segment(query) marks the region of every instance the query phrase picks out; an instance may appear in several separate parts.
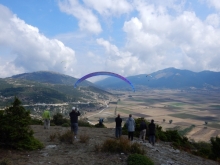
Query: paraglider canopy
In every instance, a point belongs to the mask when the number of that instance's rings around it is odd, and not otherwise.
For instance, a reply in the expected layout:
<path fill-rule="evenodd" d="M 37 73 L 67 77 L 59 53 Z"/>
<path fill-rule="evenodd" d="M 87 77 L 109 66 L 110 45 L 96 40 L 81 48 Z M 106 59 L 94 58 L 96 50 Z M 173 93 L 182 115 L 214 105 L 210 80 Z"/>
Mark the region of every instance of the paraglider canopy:
<path fill-rule="evenodd" d="M 81 78 L 75 83 L 74 88 L 76 88 L 78 84 L 88 78 L 95 76 L 103 75 L 112 76 L 119 78 L 128 83 L 132 88 L 135 93 L 135 89 L 133 85 L 129 80 L 122 76 L 118 74 L 112 72 L 108 72 L 102 71 L 100 72 L 94 72 L 86 75 Z"/>

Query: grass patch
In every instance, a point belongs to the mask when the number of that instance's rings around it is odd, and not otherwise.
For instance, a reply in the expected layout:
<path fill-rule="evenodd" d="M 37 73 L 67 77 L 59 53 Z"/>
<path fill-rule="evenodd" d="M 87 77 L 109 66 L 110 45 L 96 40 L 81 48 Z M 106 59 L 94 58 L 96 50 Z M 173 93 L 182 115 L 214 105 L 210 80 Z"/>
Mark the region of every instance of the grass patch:
<path fill-rule="evenodd" d="M 146 156 L 138 154 L 132 154 L 128 156 L 128 161 L 127 159 L 128 165 L 154 165 L 154 164 L 152 160 Z"/>
<path fill-rule="evenodd" d="M 178 133 L 182 136 L 183 136 L 190 132 L 191 130 L 192 132 L 192 130 L 195 126 L 196 125 L 191 125 L 191 126 L 186 128 L 182 130 L 178 130 Z"/>
<path fill-rule="evenodd" d="M 126 109 L 122 108 L 117 108 L 117 112 L 122 112 L 126 114 L 131 114 L 133 112 Z"/>
<path fill-rule="evenodd" d="M 183 103 L 171 103 L 170 106 L 178 107 L 186 105 Z"/>
<path fill-rule="evenodd" d="M 208 126 L 214 128 L 220 129 L 220 124 L 216 123 L 208 123 Z"/>
<path fill-rule="evenodd" d="M 177 117 L 178 118 L 187 119 L 187 118 L 199 120 L 205 121 L 209 121 L 218 120 L 218 118 L 209 116 L 198 116 L 184 113 L 180 113 L 178 114 L 170 114 L 169 116 Z"/>
<path fill-rule="evenodd" d="M 211 108 L 216 110 L 220 110 L 220 105 L 212 105 L 208 106 L 211 107 Z"/>

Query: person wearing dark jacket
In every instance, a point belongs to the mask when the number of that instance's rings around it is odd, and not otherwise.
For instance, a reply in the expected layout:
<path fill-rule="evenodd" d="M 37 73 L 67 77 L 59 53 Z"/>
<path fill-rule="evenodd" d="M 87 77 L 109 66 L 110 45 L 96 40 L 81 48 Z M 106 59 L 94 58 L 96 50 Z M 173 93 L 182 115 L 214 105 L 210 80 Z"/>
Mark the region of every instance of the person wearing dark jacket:
<path fill-rule="evenodd" d="M 122 133 L 122 129 L 121 125 L 122 123 L 122 119 L 120 118 L 120 114 L 118 114 L 118 115 L 115 119 L 116 125 L 115 130 L 115 134 L 116 138 L 120 138 Z"/>
<path fill-rule="evenodd" d="M 144 119 L 144 118 L 141 119 L 140 128 L 140 134 L 139 139 L 141 140 L 143 137 L 143 142 L 145 142 L 146 131 L 147 129 L 147 125 Z"/>
<path fill-rule="evenodd" d="M 71 124 L 71 130 L 74 134 L 74 135 L 75 140 L 78 132 L 78 116 L 80 116 L 80 112 L 78 111 L 77 110 L 75 107 L 72 107 L 72 112 L 69 113 Z"/>
<path fill-rule="evenodd" d="M 154 147 L 155 142 L 155 138 L 156 128 L 154 122 L 154 120 L 151 120 L 151 122 L 148 126 L 149 130 L 149 141 Z"/>

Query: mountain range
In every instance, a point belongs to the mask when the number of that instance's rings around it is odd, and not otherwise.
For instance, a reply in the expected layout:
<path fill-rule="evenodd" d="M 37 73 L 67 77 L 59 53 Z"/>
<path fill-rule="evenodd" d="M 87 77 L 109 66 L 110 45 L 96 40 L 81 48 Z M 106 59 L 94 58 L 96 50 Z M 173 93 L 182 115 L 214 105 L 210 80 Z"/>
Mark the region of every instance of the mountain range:
<path fill-rule="evenodd" d="M 220 87 L 220 72 L 206 71 L 198 72 L 194 72 L 187 70 L 182 70 L 174 68 L 168 68 L 149 74 L 143 74 L 127 77 L 128 80 L 133 84 L 137 91 L 138 90 L 142 90 L 143 88 L 170 89 L 219 89 Z M 126 89 L 130 88 L 129 85 L 125 85 L 125 83 L 119 79 L 112 77 L 110 77 L 103 80 L 96 82 L 95 84 L 105 89 Z"/>
<path fill-rule="evenodd" d="M 40 72 L 26 73 L 15 75 L 11 77 L 5 78 L 0 78 L 0 97 L 4 99 L 0 102 L 0 106 L 4 105 L 10 101 L 14 96 L 18 96 L 25 103 L 39 103 L 37 102 L 54 103 L 67 102 L 85 100 L 92 100 L 99 96 L 103 98 L 106 98 L 113 93 L 111 93 L 106 91 L 116 90 L 129 91 L 133 91 L 130 85 L 124 81 L 118 78 L 114 77 L 109 77 L 99 81 L 92 83 L 86 80 L 79 84 L 77 88 L 73 88 L 74 84 L 77 80 L 77 78 L 62 74 L 54 72 L 42 71 L 38 71 Z M 149 74 L 142 74 L 126 77 L 133 85 L 136 91 L 141 91 L 145 89 L 173 89 L 188 90 L 195 89 L 218 90 L 220 89 L 220 72 L 206 71 L 198 72 L 194 72 L 187 70 L 182 70 L 174 68 L 168 68 Z"/>

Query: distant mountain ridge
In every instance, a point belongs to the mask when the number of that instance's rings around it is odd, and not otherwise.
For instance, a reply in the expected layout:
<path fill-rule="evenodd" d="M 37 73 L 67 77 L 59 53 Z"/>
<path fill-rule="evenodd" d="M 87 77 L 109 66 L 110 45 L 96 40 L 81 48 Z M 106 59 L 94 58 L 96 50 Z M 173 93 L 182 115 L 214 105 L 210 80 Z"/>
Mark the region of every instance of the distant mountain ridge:
<path fill-rule="evenodd" d="M 203 88 L 210 89 L 220 89 L 220 72 L 207 71 L 195 72 L 187 70 L 182 70 L 174 68 L 168 68 L 161 70 L 157 71 L 150 74 L 143 74 L 131 76 L 127 77 L 127 78 L 134 86 L 136 90 L 140 90 L 144 88 L 169 89 L 184 89 L 195 88 L 199 89 Z M 34 81 L 42 83 L 58 84 L 69 85 L 73 85 L 77 80 L 76 78 L 66 75 L 54 72 L 42 71 L 30 73 L 26 73 L 15 75 L 9 78 L 24 80 Z M 117 90 L 126 90 L 131 91 L 132 89 L 129 85 L 120 79 L 115 77 L 109 77 L 105 79 L 94 83 L 92 83 L 86 80 L 81 83 L 80 82 L 80 86 L 93 86 L 98 87 L 102 89 Z"/>
<path fill-rule="evenodd" d="M 42 71 L 37 71 L 39 72 L 26 73 L 15 75 L 10 78 L 19 79 L 27 80 L 34 81 L 35 81 L 43 83 L 60 84 L 70 85 L 74 85 L 74 84 L 77 80 L 76 78 L 66 75 L 58 73 L 59 72 Z M 93 85 L 92 83 L 88 81 L 83 81 L 81 85 L 85 86 L 83 85 L 89 86 Z"/>
<path fill-rule="evenodd" d="M 83 101 L 87 102 L 96 101 L 96 97 L 108 98 L 108 96 L 112 95 L 111 93 L 96 87 L 94 84 L 86 80 L 82 82 L 78 88 L 74 88 L 74 85 L 77 80 L 76 78 L 62 74 L 54 72 L 42 71 L 38 71 L 40 72 L 27 73 L 11 76 L 13 77 L 1 78 L 0 81 L 0 98 L 2 98 L 0 102 L 0 107 L 3 107 L 7 105 L 12 101 L 15 96 L 19 98 L 24 104 L 48 103 L 61 103 L 68 102 Z"/>
<path fill-rule="evenodd" d="M 165 89 L 163 88 L 172 89 L 178 89 L 197 88 L 218 89 L 220 89 L 220 72 L 206 71 L 198 72 L 194 72 L 187 70 L 182 70 L 174 68 L 169 68 L 148 74 L 143 74 L 127 77 L 128 80 L 134 85 L 136 89 L 149 88 L 154 88 Z M 104 88 L 115 89 L 128 89 L 129 87 L 130 86 L 126 86 L 124 82 L 119 79 L 113 78 L 114 77 L 110 77 L 103 80 L 94 83 L 96 84 L 96 85 Z"/>

